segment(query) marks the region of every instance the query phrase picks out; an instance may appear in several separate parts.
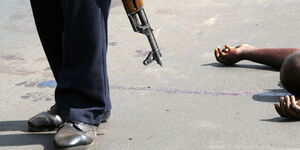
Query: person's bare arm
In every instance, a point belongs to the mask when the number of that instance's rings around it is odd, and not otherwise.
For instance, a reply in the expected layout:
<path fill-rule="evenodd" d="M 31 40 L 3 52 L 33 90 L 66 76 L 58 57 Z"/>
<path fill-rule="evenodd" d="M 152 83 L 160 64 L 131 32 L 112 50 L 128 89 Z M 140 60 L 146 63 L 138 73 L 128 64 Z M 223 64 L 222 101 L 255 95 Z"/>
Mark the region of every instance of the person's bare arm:
<path fill-rule="evenodd" d="M 232 47 L 227 45 L 222 49 L 218 46 L 215 50 L 215 54 L 216 58 L 219 62 L 229 65 L 232 65 L 242 60 L 247 60 L 267 65 L 276 69 L 280 69 L 281 66 L 285 58 L 292 53 L 293 53 L 300 50 L 299 48 L 259 48 L 255 47 L 245 44 L 236 47 Z"/>

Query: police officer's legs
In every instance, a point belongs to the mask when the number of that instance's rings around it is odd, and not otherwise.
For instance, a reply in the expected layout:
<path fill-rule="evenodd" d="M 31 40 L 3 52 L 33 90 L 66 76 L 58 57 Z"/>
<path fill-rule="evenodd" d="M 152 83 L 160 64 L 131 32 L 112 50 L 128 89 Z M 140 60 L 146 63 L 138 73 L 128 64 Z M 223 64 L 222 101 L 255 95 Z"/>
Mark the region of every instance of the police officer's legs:
<path fill-rule="evenodd" d="M 111 107 L 109 95 L 108 81 L 106 67 L 107 33 L 107 22 L 110 0 L 47 0 L 48 2 L 36 0 L 31 0 L 38 31 L 50 64 L 58 84 L 55 95 L 56 103 L 56 113 L 68 122 L 58 130 L 55 140 L 57 147 L 62 148 L 87 145 L 93 142 L 96 127 L 103 119 L 105 112 L 110 111 Z M 66 133 L 70 135 L 70 132 L 75 134 L 66 138 Z"/>

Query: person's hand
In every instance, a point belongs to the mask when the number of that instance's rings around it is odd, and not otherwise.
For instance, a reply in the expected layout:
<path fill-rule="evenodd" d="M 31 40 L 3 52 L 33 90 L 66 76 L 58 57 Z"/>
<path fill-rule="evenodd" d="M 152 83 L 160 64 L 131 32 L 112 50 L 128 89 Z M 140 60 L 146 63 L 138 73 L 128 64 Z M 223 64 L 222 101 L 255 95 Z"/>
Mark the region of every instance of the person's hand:
<path fill-rule="evenodd" d="M 241 56 L 240 56 L 242 49 L 243 49 L 249 46 L 245 44 L 241 45 L 234 47 L 227 45 L 226 44 L 222 50 L 221 47 L 217 46 L 219 47 L 215 48 L 215 56 L 217 61 L 224 64 L 228 65 L 232 65 L 242 60 Z"/>
<path fill-rule="evenodd" d="M 300 101 L 296 101 L 296 100 L 295 96 L 285 96 L 280 98 L 280 103 L 278 104 L 274 104 L 276 110 L 278 114 L 282 117 L 291 119 L 296 120 L 300 120 Z"/>

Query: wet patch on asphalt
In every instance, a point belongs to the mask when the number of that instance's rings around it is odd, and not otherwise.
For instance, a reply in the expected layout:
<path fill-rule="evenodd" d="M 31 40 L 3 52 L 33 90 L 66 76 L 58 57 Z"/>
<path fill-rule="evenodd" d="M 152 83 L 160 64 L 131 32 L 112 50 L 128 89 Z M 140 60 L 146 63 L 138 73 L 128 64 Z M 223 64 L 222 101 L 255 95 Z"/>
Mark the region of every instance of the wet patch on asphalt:
<path fill-rule="evenodd" d="M 36 80 L 32 80 L 28 81 L 23 81 L 15 84 L 15 86 L 19 86 L 30 87 L 45 88 L 46 87 L 51 88 L 55 88 L 57 84 L 56 85 L 56 81 L 52 80 L 38 81 L 39 80 L 34 81 Z"/>
<path fill-rule="evenodd" d="M 52 101 L 54 96 L 55 95 L 49 95 L 48 93 L 40 92 L 30 92 L 28 93 L 24 94 L 26 95 L 21 96 L 21 100 L 22 99 L 28 100 L 29 99 L 33 101 Z"/>

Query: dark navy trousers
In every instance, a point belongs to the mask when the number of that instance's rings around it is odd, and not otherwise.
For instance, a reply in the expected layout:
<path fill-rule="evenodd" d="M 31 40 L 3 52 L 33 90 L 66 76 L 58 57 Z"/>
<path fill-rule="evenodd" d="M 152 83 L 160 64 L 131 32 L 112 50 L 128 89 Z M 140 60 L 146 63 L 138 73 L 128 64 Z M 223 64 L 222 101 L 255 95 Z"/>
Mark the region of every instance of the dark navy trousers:
<path fill-rule="evenodd" d="M 55 92 L 55 100 L 58 114 L 66 121 L 78 121 L 95 125 L 99 125 L 103 117 L 104 112 L 110 111 L 111 107 L 107 71 L 106 55 L 107 51 L 107 22 L 111 0 L 31 0 L 32 8 L 39 36 L 49 63 L 54 75 L 57 85 Z"/>

